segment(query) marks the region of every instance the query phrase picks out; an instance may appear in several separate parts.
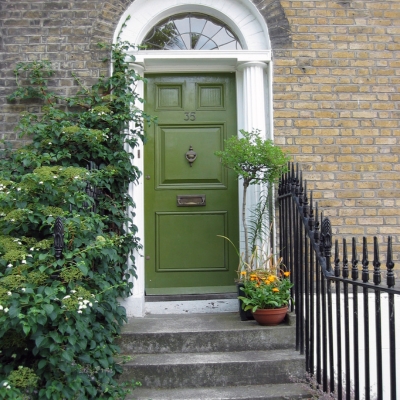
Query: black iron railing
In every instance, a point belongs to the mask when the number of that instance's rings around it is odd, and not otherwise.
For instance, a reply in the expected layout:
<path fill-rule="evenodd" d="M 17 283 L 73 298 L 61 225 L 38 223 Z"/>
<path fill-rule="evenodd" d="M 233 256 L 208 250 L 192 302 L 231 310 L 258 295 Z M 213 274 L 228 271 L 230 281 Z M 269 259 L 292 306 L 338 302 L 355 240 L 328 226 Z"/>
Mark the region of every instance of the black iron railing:
<path fill-rule="evenodd" d="M 302 173 L 292 164 L 279 185 L 279 234 L 281 254 L 295 284 L 293 295 L 295 301 L 294 310 L 296 314 L 296 347 L 306 358 L 306 369 L 309 375 L 315 379 L 325 393 L 334 393 L 337 399 L 396 399 L 396 363 L 400 361 L 396 354 L 396 342 L 395 303 L 400 301 L 400 290 L 395 288 L 395 279 L 391 236 L 387 241 L 386 271 L 381 271 L 378 238 L 373 237 L 373 271 L 369 267 L 367 238 L 363 237 L 361 268 L 360 272 L 356 240 L 352 238 L 351 249 L 351 261 L 348 260 L 346 239 L 335 241 L 333 263 L 332 260 L 332 232 L 330 220 L 318 212 L 318 204 L 313 205 L 312 192 L 307 192 L 307 182 L 302 180 Z M 382 272 L 386 272 L 386 286 L 381 283 Z"/>

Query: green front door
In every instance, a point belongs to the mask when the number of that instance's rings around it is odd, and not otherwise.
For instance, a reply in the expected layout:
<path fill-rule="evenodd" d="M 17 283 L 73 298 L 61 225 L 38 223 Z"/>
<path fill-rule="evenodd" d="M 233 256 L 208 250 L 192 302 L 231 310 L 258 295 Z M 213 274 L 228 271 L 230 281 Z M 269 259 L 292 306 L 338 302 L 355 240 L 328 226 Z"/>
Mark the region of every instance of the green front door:
<path fill-rule="evenodd" d="M 158 116 L 158 124 L 148 129 L 144 153 L 145 160 L 144 175 L 145 211 L 145 274 L 146 294 L 183 294 L 228 292 L 234 290 L 238 257 L 232 245 L 218 235 L 229 237 L 238 247 L 238 183 L 234 174 L 223 167 L 214 152 L 223 148 L 225 138 L 237 134 L 236 113 L 235 74 L 167 74 L 147 75 L 145 112 Z"/>

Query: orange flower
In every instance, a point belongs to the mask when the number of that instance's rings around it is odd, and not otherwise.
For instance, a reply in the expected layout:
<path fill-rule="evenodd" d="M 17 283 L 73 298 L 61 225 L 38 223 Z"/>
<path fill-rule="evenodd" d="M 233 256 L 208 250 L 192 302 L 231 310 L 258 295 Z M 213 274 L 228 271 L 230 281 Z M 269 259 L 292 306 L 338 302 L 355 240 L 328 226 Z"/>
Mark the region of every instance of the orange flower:
<path fill-rule="evenodd" d="M 241 271 L 241 275 L 246 275 L 246 271 Z"/>
<path fill-rule="evenodd" d="M 277 288 L 273 288 L 272 291 L 275 292 L 279 292 L 279 289 Z"/>
<path fill-rule="evenodd" d="M 290 276 L 290 272 L 289 271 L 285 271 L 284 273 L 283 271 L 283 275 L 286 277 Z"/>
<path fill-rule="evenodd" d="M 267 278 L 272 282 L 273 282 L 278 278 L 274 275 L 271 275 Z"/>

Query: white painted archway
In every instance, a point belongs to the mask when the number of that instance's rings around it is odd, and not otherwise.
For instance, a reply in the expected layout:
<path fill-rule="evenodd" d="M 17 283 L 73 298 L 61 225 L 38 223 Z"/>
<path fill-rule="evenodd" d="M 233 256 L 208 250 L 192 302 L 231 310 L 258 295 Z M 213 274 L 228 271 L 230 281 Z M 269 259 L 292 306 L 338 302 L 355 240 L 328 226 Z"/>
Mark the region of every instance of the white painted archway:
<path fill-rule="evenodd" d="M 197 12 L 210 15 L 224 22 L 238 37 L 244 50 L 234 51 L 193 51 L 162 51 L 158 50 L 135 52 L 135 68 L 141 75 L 148 72 L 236 72 L 238 128 L 248 130 L 259 129 L 266 138 L 273 139 L 272 108 L 272 66 L 270 41 L 266 24 L 262 16 L 250 0 L 180 0 L 135 0 L 122 16 L 116 30 L 115 41 L 124 22 L 126 26 L 120 36 L 122 40 L 126 40 L 132 43 L 140 43 L 154 25 L 169 16 L 185 12 Z M 145 271 L 143 253 L 136 255 L 136 268 L 137 278 L 134 282 L 133 295 L 123 302 L 129 316 L 141 317 L 146 313 L 144 278 Z M 134 223 L 138 226 L 140 238 L 144 236 L 144 194 L 142 178 L 137 185 L 131 185 L 130 193 L 136 204 Z M 143 172 L 143 148 L 135 148 L 135 165 Z M 255 188 L 248 201 L 250 207 L 256 202 L 258 189 Z M 140 82 L 136 90 L 143 97 L 143 86 Z M 242 184 L 239 185 L 239 195 L 241 200 Z"/>

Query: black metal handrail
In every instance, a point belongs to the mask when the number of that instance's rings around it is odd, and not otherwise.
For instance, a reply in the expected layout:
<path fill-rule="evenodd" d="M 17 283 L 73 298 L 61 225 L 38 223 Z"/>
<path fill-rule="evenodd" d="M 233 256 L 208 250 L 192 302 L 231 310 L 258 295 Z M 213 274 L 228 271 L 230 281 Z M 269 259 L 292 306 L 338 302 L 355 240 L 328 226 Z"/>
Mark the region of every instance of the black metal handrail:
<path fill-rule="evenodd" d="M 391 236 L 387 240 L 386 275 L 386 287 L 381 284 L 381 275 L 378 238 L 373 237 L 373 272 L 369 270 L 367 238 L 363 237 L 361 281 L 358 265 L 356 238 L 352 238 L 352 256 L 350 269 L 347 254 L 347 246 L 346 239 L 342 239 L 342 261 L 339 254 L 339 241 L 335 240 L 335 253 L 332 267 L 332 231 L 330 219 L 318 212 L 318 204 L 313 205 L 312 192 L 308 201 L 307 182 L 302 180 L 302 172 L 291 163 L 288 173 L 284 175 L 279 185 L 278 197 L 279 203 L 279 235 L 281 255 L 294 283 L 294 310 L 296 314 L 296 349 L 306 356 L 306 370 L 317 382 L 325 392 L 335 392 L 338 399 L 363 398 L 368 400 L 375 396 L 371 393 L 376 392 L 376 399 L 396 399 L 396 359 L 395 296 L 400 296 L 400 290 L 395 288 L 395 279 Z M 390 369 L 387 377 L 383 370 L 382 335 L 384 330 L 382 319 L 388 327 L 389 354 L 387 364 Z M 388 314 L 383 315 L 382 311 L 384 298 L 388 297 Z M 372 355 L 375 355 L 376 373 L 371 369 Z M 376 381 L 376 389 L 370 386 Z M 372 310 L 376 315 L 371 317 Z"/>

